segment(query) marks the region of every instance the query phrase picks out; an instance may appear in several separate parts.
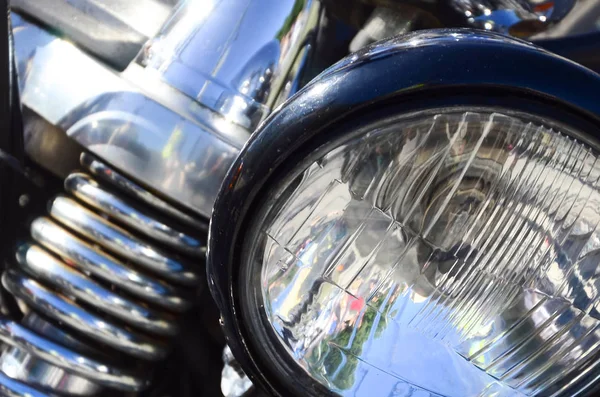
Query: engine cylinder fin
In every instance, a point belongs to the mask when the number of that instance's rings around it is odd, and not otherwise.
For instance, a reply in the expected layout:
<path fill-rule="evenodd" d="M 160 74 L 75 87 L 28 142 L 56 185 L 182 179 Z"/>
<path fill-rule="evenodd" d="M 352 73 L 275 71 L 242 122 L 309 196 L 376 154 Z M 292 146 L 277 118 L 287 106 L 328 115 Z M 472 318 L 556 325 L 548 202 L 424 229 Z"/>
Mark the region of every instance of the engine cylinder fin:
<path fill-rule="evenodd" d="M 151 244 L 141 240 L 127 231 L 93 212 L 72 199 L 65 196 L 58 196 L 50 203 L 50 213 L 51 217 L 81 235 L 93 241 L 104 248 L 172 281 L 187 285 L 197 285 L 199 281 L 198 271 L 192 265 L 178 258 L 170 256 Z"/>
<path fill-rule="evenodd" d="M 53 342 L 33 332 L 11 320 L 0 319 L 0 339 L 7 344 L 24 350 L 36 357 L 41 358 L 57 367 L 62 368 L 104 386 L 126 391 L 140 391 L 147 382 L 135 374 L 109 367 L 100 362 L 91 359 L 61 345 Z"/>
<path fill-rule="evenodd" d="M 172 335 L 177 334 L 178 330 L 173 317 L 167 314 L 161 313 L 108 290 L 80 272 L 58 260 L 41 247 L 24 242 L 17 250 L 17 260 L 22 270 L 34 277 L 41 282 L 52 287 L 67 296 L 72 296 L 84 302 L 133 326 L 151 333 L 162 335 Z"/>
<path fill-rule="evenodd" d="M 0 394 L 41 396 L 48 395 L 94 395 L 107 388 L 130 392 L 142 391 L 148 383 L 142 372 L 123 370 L 121 361 L 113 358 L 123 354 L 139 361 L 140 371 L 168 354 L 168 338 L 178 334 L 177 315 L 190 308 L 203 276 L 204 241 L 193 232 L 205 233 L 203 221 L 186 214 L 139 186 L 91 155 L 84 153 L 81 157 L 82 164 L 92 175 L 75 171 L 65 179 L 65 190 L 73 196 L 60 195 L 49 201 L 48 216 L 40 216 L 33 220 L 30 229 L 32 240 L 20 243 L 16 250 L 14 263 L 2 274 L 2 285 L 29 308 L 20 322 L 0 317 L 0 340 L 6 343 L 0 356 Z"/>
<path fill-rule="evenodd" d="M 85 203 L 117 220 L 123 224 L 169 246 L 192 255 L 199 256 L 203 254 L 203 248 L 200 241 L 186 234 L 182 233 L 163 223 L 145 214 L 130 203 L 120 198 L 101 186 L 88 175 L 81 173 L 75 173 L 68 176 L 65 181 L 66 190 Z"/>
<path fill-rule="evenodd" d="M 143 300 L 171 311 L 180 312 L 188 309 L 191 305 L 192 292 L 186 288 L 175 287 L 154 277 L 127 265 L 127 264 L 77 237 L 60 226 L 50 219 L 45 217 L 41 217 L 32 221 L 31 232 L 33 239 L 46 248 L 62 258 L 64 262 L 111 284 L 134 295 Z"/>
<path fill-rule="evenodd" d="M 180 222 L 199 230 L 207 231 L 207 224 L 193 217 L 186 214 L 181 211 L 132 181 L 116 170 L 106 164 L 90 153 L 84 152 L 81 156 L 81 163 L 84 168 L 99 179 L 107 182 L 112 186 L 116 187 L 126 194 L 175 219 Z"/>
<path fill-rule="evenodd" d="M 142 359 L 155 360 L 164 358 L 167 353 L 167 348 L 161 341 L 152 339 L 144 335 L 133 331 L 110 321 L 84 308 L 68 298 L 46 287 L 39 282 L 14 269 L 9 269 L 2 275 L 2 284 L 7 290 L 32 308 L 45 314 L 49 317 L 66 325 L 78 331 L 87 337 L 110 346 L 115 349 Z"/>

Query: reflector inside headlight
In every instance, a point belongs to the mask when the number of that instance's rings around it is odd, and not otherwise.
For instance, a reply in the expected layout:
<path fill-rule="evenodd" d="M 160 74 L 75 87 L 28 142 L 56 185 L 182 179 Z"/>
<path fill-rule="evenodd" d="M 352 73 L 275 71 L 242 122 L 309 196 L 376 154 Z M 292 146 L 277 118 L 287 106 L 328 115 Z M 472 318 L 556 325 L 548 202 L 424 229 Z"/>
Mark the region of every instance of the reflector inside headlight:
<path fill-rule="evenodd" d="M 454 396 L 503 395 L 547 395 L 596 370 L 600 341 L 598 264 L 600 260 L 600 193 L 598 185 L 600 166 L 595 152 L 573 138 L 576 132 L 553 128 L 527 115 L 485 110 L 473 112 L 440 108 L 437 112 L 388 119 L 361 129 L 324 148 L 273 192 L 255 219 L 245 271 L 248 278 L 260 276 L 260 287 L 252 286 L 257 314 L 266 318 L 272 329 L 266 330 L 313 379 L 342 395 L 417 396 L 435 394 Z"/>

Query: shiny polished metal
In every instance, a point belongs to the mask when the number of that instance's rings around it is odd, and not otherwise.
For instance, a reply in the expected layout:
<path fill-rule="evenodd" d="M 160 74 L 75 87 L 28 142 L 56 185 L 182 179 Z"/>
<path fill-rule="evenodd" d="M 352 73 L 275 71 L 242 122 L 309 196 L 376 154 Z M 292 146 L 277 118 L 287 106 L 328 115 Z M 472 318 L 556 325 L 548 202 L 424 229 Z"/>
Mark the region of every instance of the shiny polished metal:
<path fill-rule="evenodd" d="M 198 240 L 186 234 L 175 230 L 164 223 L 152 218 L 132 207 L 114 194 L 105 190 L 94 180 L 88 175 L 81 173 L 73 173 L 65 181 L 66 190 L 91 207 L 104 213 L 133 229 L 163 241 L 171 247 L 185 252 L 201 254 L 204 248 Z"/>
<path fill-rule="evenodd" d="M 181 4 L 159 34 L 145 46 L 140 62 L 146 69 L 155 71 L 172 86 L 209 108 L 251 131 L 269 114 L 279 99 L 290 70 L 305 47 L 309 45 L 318 25 L 320 4 L 318 0 L 279 0 L 275 1 L 253 0 L 190 0 Z"/>
<path fill-rule="evenodd" d="M 250 380 L 245 374 L 235 359 L 229 347 L 225 346 L 223 353 L 223 359 L 224 365 L 221 377 L 221 391 L 224 397 L 242 397 L 254 386 Z"/>
<path fill-rule="evenodd" d="M 426 26 L 420 28 L 457 27 L 471 27 L 521 37 L 534 38 L 543 37 L 563 37 L 576 34 L 597 32 L 599 28 L 597 22 L 597 14 L 600 4 L 595 0 L 447 0 L 439 2 L 424 1 L 388 0 L 353 0 L 377 6 L 388 11 L 382 15 L 377 16 L 377 11 L 371 16 L 377 17 L 375 21 L 371 20 L 365 24 L 371 24 L 370 31 L 376 31 L 381 29 L 385 23 L 393 19 L 393 13 L 398 12 L 405 17 L 416 12 L 427 19 Z M 347 2 L 340 0 L 327 0 L 332 2 L 347 5 Z M 402 29 L 400 30 L 385 37 L 400 33 Z M 361 32 L 362 35 L 369 32 Z"/>
<path fill-rule="evenodd" d="M 533 37 L 534 39 L 543 38 L 555 38 L 574 37 L 580 35 L 600 32 L 600 25 L 598 22 L 598 15 L 600 15 L 600 3 L 596 0 L 577 0 L 571 11 L 560 21 L 556 23 L 545 31 Z"/>
<path fill-rule="evenodd" d="M 75 350 L 78 343 L 59 331 L 55 331 L 62 337 L 61 344 L 40 336 L 41 331 L 51 331 L 57 329 L 37 316 L 32 323 L 29 315 L 21 322 L 29 326 L 26 327 L 13 321 L 4 319 L 0 320 L 0 339 L 8 346 L 12 347 L 5 350 L 0 358 L 0 367 L 5 375 L 17 383 L 26 382 L 31 389 L 32 385 L 45 389 L 50 388 L 57 392 L 64 392 L 76 395 L 90 395 L 95 393 L 102 387 L 108 387 L 123 390 L 140 390 L 147 384 L 140 376 L 128 371 L 120 370 L 115 367 L 107 367 L 105 363 L 86 356 Z M 70 343 L 74 348 L 64 347 Z M 36 330 L 31 332 L 30 327 Z M 8 384 L 3 383 L 3 388 Z"/>
<path fill-rule="evenodd" d="M 203 217 L 208 218 L 217 191 L 228 168 L 249 135 L 248 131 L 232 123 L 161 81 L 158 77 L 135 64 L 119 75 L 73 45 L 13 13 L 12 17 L 16 57 L 23 105 L 44 120 L 33 125 L 26 123 L 27 137 L 26 147 L 33 160 L 45 164 L 71 158 L 73 147 L 66 145 L 55 146 L 52 152 L 41 146 L 47 143 L 47 123 L 55 127 L 131 179 L 142 185 L 148 186 Z"/>
<path fill-rule="evenodd" d="M 276 106 L 296 91 L 320 16 L 319 0 L 298 1 L 232 0 L 190 0 L 180 4 L 158 35 L 147 43 L 137 63 L 133 62 L 121 73 L 116 73 L 69 43 L 15 14 L 13 18 L 14 39 L 23 103 L 29 109 L 123 173 L 208 219 L 220 182 L 237 153 L 258 123 Z M 58 160 L 70 157 L 62 153 L 63 147 L 51 153 L 39 146 L 47 142 L 44 125 L 39 123 L 28 129 L 27 150 L 34 160 L 47 165 L 53 155 Z"/>
<path fill-rule="evenodd" d="M 139 266 L 158 274 L 175 282 L 194 285 L 198 283 L 198 274 L 193 270 L 193 266 L 178 258 L 170 256 L 162 250 L 145 241 L 141 240 L 127 231 L 89 210 L 73 199 L 63 196 L 57 196 L 50 205 L 50 213 L 51 217 L 83 236 L 93 240 Z"/>
<path fill-rule="evenodd" d="M 229 166 L 255 126 L 280 103 L 298 90 L 312 47 L 321 7 L 318 0 L 297 1 L 291 0 L 191 0 L 180 4 L 157 36 L 146 43 L 143 52 L 122 73 L 117 73 L 69 43 L 14 13 L 13 18 L 14 38 L 23 104 L 46 123 L 67 135 L 133 179 L 207 218 L 222 180 Z M 595 5 L 595 0 L 582 0 L 573 7 L 573 0 L 543 1 L 509 0 L 468 1 L 450 0 L 451 7 L 462 16 L 463 25 L 527 36 L 543 30 L 551 36 L 555 30 L 568 34 L 576 26 L 589 26 L 576 31 L 595 29 L 595 22 L 586 16 Z M 60 134 L 47 134 L 48 125 L 28 121 L 26 148 L 32 158 L 66 177 L 68 165 L 57 167 L 69 156 L 65 152 L 79 152 L 61 143 Z M 149 32 L 155 28 L 138 27 L 139 19 L 129 4 L 124 8 L 127 20 L 139 31 Z M 384 6 L 404 3 L 396 0 L 373 1 Z M 97 7 L 106 8 L 105 3 L 93 0 Z"/>
<path fill-rule="evenodd" d="M 154 36 L 169 16 L 172 8 L 169 4 L 169 0 L 138 0 L 134 1 L 110 0 L 46 0 L 42 2 L 35 0 L 11 0 L 10 4 L 12 9 L 29 15 L 43 24 L 51 27 L 63 37 L 67 37 L 73 42 L 112 65 L 119 69 L 125 68 L 136 56 L 147 40 Z"/>
<path fill-rule="evenodd" d="M 180 222 L 192 227 L 199 227 L 197 220 L 149 192 L 123 175 L 113 168 L 104 163 L 89 153 L 83 153 L 80 157 L 81 165 L 96 177 L 118 188 L 123 192 L 152 207 L 157 209 Z"/>
<path fill-rule="evenodd" d="M 463 15 L 469 25 L 477 28 L 509 34 L 518 37 L 528 37 L 544 31 L 562 20 L 572 9 L 575 5 L 575 0 L 466 0 L 450 0 L 450 5 L 458 12 Z"/>
<path fill-rule="evenodd" d="M 16 264 L 5 271 L 2 277 L 3 286 L 30 309 L 21 323 L 5 320 L 0 323 L 0 339 L 8 345 L 0 357 L 0 368 L 10 381 L 0 383 L 13 394 L 31 387 L 39 390 L 74 395 L 93 395 L 106 387 L 126 391 L 139 391 L 149 383 L 142 372 L 126 370 L 106 352 L 99 351 L 89 342 L 95 342 L 146 363 L 164 358 L 168 351 L 167 339 L 178 334 L 177 314 L 191 307 L 191 299 L 202 275 L 203 245 L 198 237 L 182 231 L 182 225 L 170 218 L 164 208 L 180 213 L 190 227 L 193 218 L 153 195 L 138 188 L 133 191 L 147 199 L 141 202 L 133 195 L 125 195 L 118 186 L 98 181 L 88 174 L 76 172 L 65 179 L 65 190 L 76 198 L 60 196 L 53 199 L 49 206 L 49 217 L 38 217 L 30 226 L 32 241 L 21 243 L 16 252 Z M 111 175 L 111 168 L 91 155 L 85 153 L 82 158 L 83 166 Z M 137 186 L 120 175 L 118 181 L 123 186 Z M 79 341 L 75 334 L 84 336 L 87 342 Z M 150 207 L 146 204 L 155 202 L 161 205 Z M 61 324 L 60 328 L 55 327 L 50 321 Z M 196 221 L 199 230 L 202 221 Z M 96 211 L 87 210 L 86 204 Z M 36 314 L 42 313 L 46 321 Z"/>

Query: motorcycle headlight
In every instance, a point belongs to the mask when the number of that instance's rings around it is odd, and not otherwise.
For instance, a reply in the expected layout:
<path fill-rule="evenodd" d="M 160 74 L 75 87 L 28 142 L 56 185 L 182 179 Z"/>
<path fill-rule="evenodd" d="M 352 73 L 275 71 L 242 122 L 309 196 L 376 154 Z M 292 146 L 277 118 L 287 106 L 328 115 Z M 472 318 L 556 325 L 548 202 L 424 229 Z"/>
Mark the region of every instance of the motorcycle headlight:
<path fill-rule="evenodd" d="M 233 350 L 254 380 L 279 393 L 407 396 L 484 396 L 573 394 L 588 390 L 600 374 L 600 236 L 600 153 L 594 139 L 598 126 L 591 118 L 525 95 L 494 94 L 494 105 L 485 102 L 491 95 L 473 93 L 469 98 L 446 93 L 444 103 L 416 96 L 407 101 L 382 102 L 357 116 L 334 101 L 347 87 L 338 84 L 352 69 L 368 80 L 365 70 L 345 63 L 315 82 L 264 125 L 244 150 L 230 174 L 217 201 L 211 227 L 209 272 Z M 597 76 L 537 50 L 541 59 L 571 68 L 571 76 L 590 76 L 589 83 L 598 86 Z M 321 113 L 306 107 L 307 98 L 320 100 Z M 367 49 L 379 59 L 398 62 L 392 55 Z M 392 84 L 380 63 L 380 78 Z M 453 42 L 463 44 L 474 36 L 466 35 Z M 322 110 L 329 106 L 340 111 L 334 115 Z M 502 43 L 502 50 L 524 45 Z M 534 84 L 537 91 L 544 89 L 543 79 Z M 481 89 L 481 80 L 471 86 Z"/>
<path fill-rule="evenodd" d="M 600 343 L 597 281 L 595 276 L 600 257 L 600 230 L 595 230 L 600 218 L 600 163 L 595 152 L 572 138 L 569 130 L 554 128 L 523 114 L 509 114 L 503 111 L 441 109 L 422 114 L 384 119 L 353 132 L 311 156 L 310 162 L 286 178 L 258 209 L 259 216 L 249 227 L 241 277 L 241 292 L 248 323 L 257 331 L 270 332 L 300 367 L 329 388 L 339 393 L 375 390 L 429 390 L 443 395 L 472 396 L 487 391 L 509 393 L 514 387 L 525 394 L 540 392 L 577 366 L 573 364 L 592 356 Z"/>

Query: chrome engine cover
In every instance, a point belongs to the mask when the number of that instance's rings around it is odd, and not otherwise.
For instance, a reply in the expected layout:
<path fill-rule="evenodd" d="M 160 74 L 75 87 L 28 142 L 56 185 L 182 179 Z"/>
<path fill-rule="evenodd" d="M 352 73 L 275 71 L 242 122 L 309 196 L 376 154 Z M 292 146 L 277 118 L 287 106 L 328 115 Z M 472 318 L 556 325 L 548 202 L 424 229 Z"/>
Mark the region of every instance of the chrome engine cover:
<path fill-rule="evenodd" d="M 23 105 L 48 123 L 27 128 L 26 151 L 35 161 L 42 157 L 47 165 L 53 157 L 59 162 L 66 155 L 58 150 L 54 153 L 42 155 L 45 140 L 41 138 L 52 125 L 82 146 L 133 179 L 201 216 L 208 218 L 221 181 L 236 155 L 258 123 L 275 107 L 298 89 L 298 80 L 311 46 L 311 36 L 319 21 L 320 4 L 315 0 L 306 1 L 300 9 L 293 0 L 277 0 L 266 12 L 260 0 L 192 0 L 178 5 L 158 36 L 147 43 L 136 61 L 119 74 L 67 41 L 54 35 L 18 14 L 13 14 L 13 32 Z"/>

